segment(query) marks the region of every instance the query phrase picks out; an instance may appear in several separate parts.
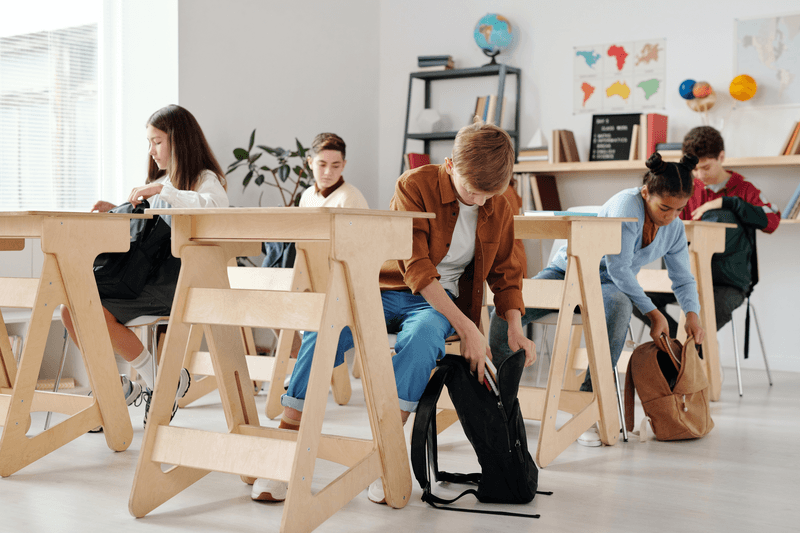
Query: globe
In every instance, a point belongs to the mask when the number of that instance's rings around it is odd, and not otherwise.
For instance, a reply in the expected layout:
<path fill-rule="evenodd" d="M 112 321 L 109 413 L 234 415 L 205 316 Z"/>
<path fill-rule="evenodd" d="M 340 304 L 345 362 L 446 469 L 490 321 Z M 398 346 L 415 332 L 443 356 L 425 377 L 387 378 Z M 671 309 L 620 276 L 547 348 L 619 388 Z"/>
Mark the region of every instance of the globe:
<path fill-rule="evenodd" d="M 514 35 L 510 21 L 502 15 L 490 13 L 482 17 L 476 25 L 474 32 L 474 38 L 476 43 L 483 51 L 488 56 L 492 58 L 491 64 L 496 64 L 495 57 L 509 46 L 513 42 Z"/>

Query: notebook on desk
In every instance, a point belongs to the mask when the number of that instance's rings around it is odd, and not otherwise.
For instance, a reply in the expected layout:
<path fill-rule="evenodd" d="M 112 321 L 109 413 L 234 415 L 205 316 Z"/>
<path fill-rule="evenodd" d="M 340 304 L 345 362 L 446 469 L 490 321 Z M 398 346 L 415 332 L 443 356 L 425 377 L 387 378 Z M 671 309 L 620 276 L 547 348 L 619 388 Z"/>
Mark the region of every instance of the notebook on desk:
<path fill-rule="evenodd" d="M 565 211 L 533 210 L 524 211 L 525 216 L 587 216 L 596 217 L 597 213 L 586 212 L 572 211 Z"/>

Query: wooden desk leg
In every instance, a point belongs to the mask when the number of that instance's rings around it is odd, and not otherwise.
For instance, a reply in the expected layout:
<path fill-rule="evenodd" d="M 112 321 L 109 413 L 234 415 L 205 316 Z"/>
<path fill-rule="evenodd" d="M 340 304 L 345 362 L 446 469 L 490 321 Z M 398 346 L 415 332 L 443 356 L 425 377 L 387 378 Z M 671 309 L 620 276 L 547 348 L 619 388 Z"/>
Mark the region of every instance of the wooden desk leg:
<path fill-rule="evenodd" d="M 191 386 L 184 397 L 178 400 L 179 407 L 183 408 L 208 394 L 217 388 L 216 380 L 214 376 L 206 375 L 199 375 L 192 374 L 192 381 Z M 191 369 L 194 355 L 201 347 L 203 338 L 203 328 L 199 325 L 192 325 L 182 366 L 187 369 Z"/>
<path fill-rule="evenodd" d="M 10 343 L 7 328 L 0 310 L 0 388 L 12 388 L 16 375 L 16 360 Z"/>
<path fill-rule="evenodd" d="M 162 364 L 158 377 L 140 453 L 129 503 L 129 511 L 135 517 L 143 516 L 206 475 L 208 471 L 184 467 L 175 467 L 163 473 L 160 464 L 151 460 L 154 450 L 160 426 L 169 425 L 174 397 L 191 326 L 182 320 L 186 306 L 189 287 L 229 288 L 226 253 L 217 246 L 185 246 L 180 250 L 183 261 L 167 335 L 164 343 Z M 236 326 L 212 326 L 205 329 L 218 386 L 229 428 L 232 433 L 241 424 L 259 425 L 241 334 Z M 252 478 L 244 478 L 251 483 Z"/>
<path fill-rule="evenodd" d="M 400 414 L 395 381 L 390 358 L 386 356 L 387 333 L 384 320 L 382 301 L 379 292 L 374 289 L 381 267 L 387 258 L 410 257 L 412 240 L 408 238 L 406 220 L 377 218 L 373 222 L 370 217 L 354 217 L 351 221 L 344 217 L 336 217 L 335 234 L 348 237 L 337 239 L 334 256 L 345 263 L 347 278 L 355 321 L 353 332 L 357 352 L 361 358 L 363 387 L 371 425 L 381 459 L 383 484 L 387 504 L 395 508 L 401 508 L 409 502 L 412 485 L 411 472 Z M 364 236 L 370 236 L 370 254 L 363 254 Z M 376 235 L 375 227 L 381 227 L 382 235 Z"/>
<path fill-rule="evenodd" d="M 536 458 L 540 467 L 544 468 L 584 432 L 597 422 L 601 441 L 609 446 L 617 443 L 620 428 L 616 408 L 616 400 L 601 288 L 597 268 L 601 256 L 597 244 L 604 242 L 603 236 L 595 233 L 603 228 L 585 228 L 570 243 L 571 249 L 581 250 L 581 243 L 589 249 L 580 258 L 570 255 L 564 281 L 564 290 L 554 342 Z M 591 401 L 559 429 L 555 427 L 564 379 L 565 368 L 571 324 L 571 316 L 576 305 L 580 305 L 585 339 L 594 392 L 580 394 L 593 397 Z"/>
<path fill-rule="evenodd" d="M 713 252 L 708 250 L 700 243 L 692 243 L 694 251 L 690 255 L 693 270 L 697 283 L 701 309 L 700 315 L 701 323 L 705 333 L 705 338 L 703 344 L 703 352 L 704 364 L 709 382 L 711 401 L 719 401 L 721 393 L 721 374 L 715 310 L 714 292 L 711 268 L 711 256 Z"/>

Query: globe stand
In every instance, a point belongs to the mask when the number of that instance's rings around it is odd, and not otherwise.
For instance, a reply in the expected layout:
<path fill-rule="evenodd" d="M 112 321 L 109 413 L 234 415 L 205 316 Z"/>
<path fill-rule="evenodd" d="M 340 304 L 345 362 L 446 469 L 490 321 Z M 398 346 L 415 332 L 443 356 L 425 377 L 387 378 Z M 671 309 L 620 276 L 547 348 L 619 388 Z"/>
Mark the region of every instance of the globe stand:
<path fill-rule="evenodd" d="M 498 65 L 499 64 L 495 61 L 496 56 L 500 54 L 500 50 L 495 50 L 493 51 L 481 48 L 483 52 L 486 56 L 491 58 L 491 61 L 485 65 L 482 66 L 485 67 L 494 65 Z"/>

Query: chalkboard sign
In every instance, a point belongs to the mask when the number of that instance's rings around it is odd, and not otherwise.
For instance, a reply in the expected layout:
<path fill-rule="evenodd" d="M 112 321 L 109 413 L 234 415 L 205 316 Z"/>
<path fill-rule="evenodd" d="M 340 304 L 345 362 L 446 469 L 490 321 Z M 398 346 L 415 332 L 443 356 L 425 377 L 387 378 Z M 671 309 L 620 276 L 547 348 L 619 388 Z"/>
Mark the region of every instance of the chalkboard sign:
<path fill-rule="evenodd" d="M 629 159 L 634 124 L 639 126 L 641 114 L 592 115 L 592 126 L 590 152 L 590 161 L 622 160 Z"/>

